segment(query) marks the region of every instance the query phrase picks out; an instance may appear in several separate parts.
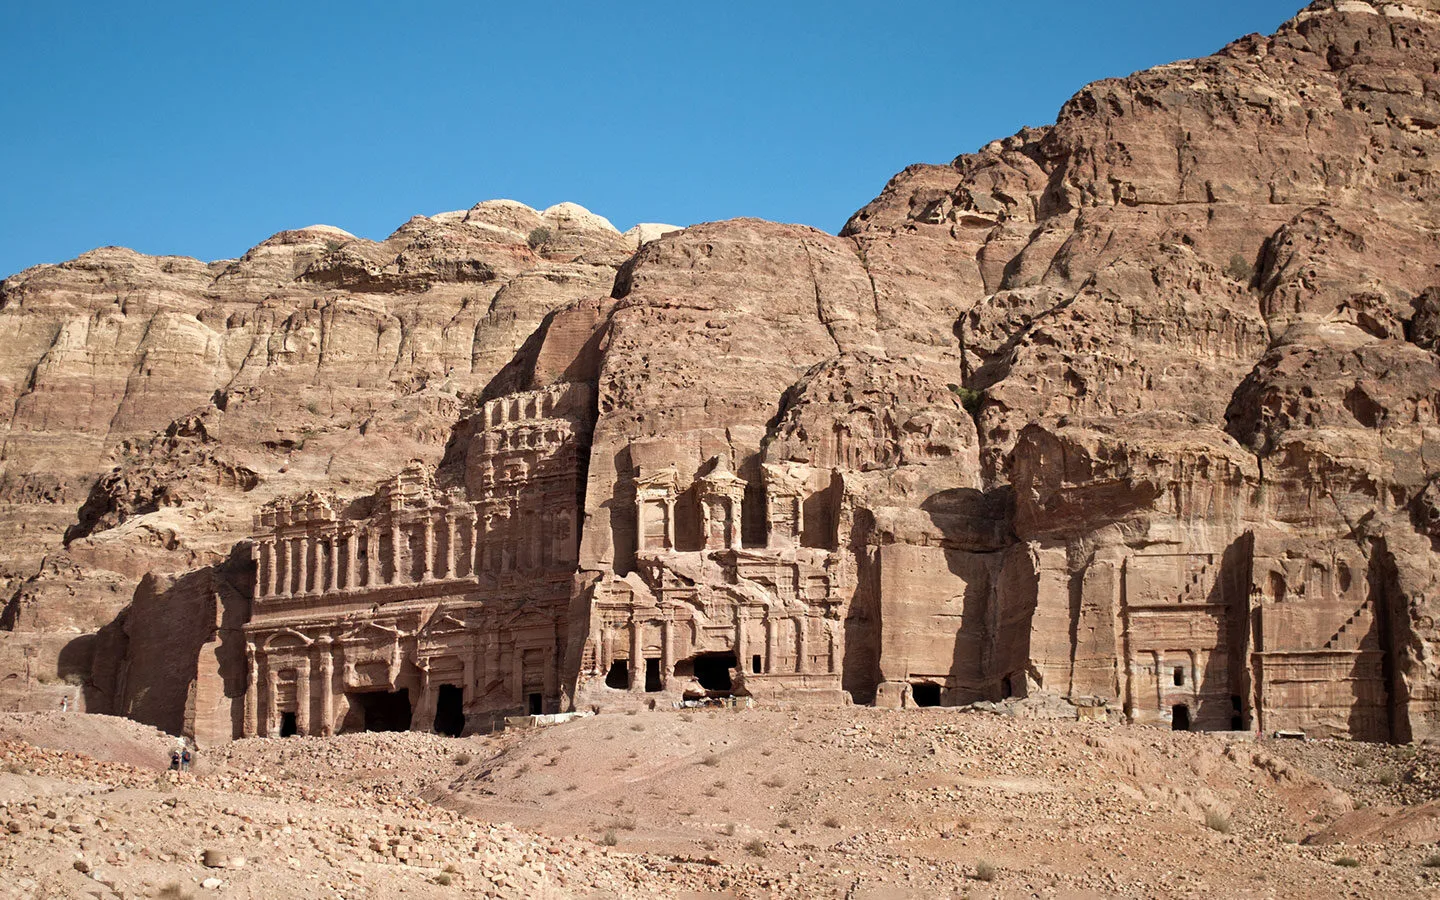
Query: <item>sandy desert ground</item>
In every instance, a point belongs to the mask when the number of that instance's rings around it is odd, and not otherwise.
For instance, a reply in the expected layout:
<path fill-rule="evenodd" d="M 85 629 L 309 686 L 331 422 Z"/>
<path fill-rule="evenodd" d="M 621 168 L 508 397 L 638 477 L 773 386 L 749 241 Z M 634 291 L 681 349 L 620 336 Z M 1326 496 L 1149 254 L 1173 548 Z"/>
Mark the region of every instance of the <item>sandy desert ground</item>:
<path fill-rule="evenodd" d="M 413 733 L 245 741 L 199 753 L 192 774 L 166 772 L 172 738 L 124 719 L 61 713 L 7 714 L 0 722 L 0 897 L 696 897 L 1416 897 L 1440 895 L 1440 755 L 1431 747 L 1277 741 L 946 709 L 889 712 L 870 709 L 754 708 L 608 713 L 542 729 L 456 739 Z"/>

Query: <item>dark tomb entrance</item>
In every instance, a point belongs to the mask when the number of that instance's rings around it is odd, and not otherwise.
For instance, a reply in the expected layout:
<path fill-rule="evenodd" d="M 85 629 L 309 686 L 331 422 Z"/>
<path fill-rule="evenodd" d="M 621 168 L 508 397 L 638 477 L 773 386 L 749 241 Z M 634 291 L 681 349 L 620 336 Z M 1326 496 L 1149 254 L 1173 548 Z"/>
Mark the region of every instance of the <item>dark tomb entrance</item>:
<path fill-rule="evenodd" d="M 917 707 L 935 707 L 940 705 L 941 697 L 941 685 L 929 682 L 914 682 L 911 686 L 913 700 Z"/>
<path fill-rule="evenodd" d="M 364 692 L 346 694 L 352 706 L 358 706 L 362 713 L 364 731 L 371 732 L 409 731 L 412 715 L 412 710 L 408 695 L 408 688 L 393 692 Z"/>
<path fill-rule="evenodd" d="M 538 692 L 533 692 L 528 694 L 528 710 L 530 715 L 543 715 L 543 695 Z"/>
<path fill-rule="evenodd" d="M 280 733 L 280 737 L 284 738 L 294 736 L 298 734 L 297 714 L 294 712 L 283 712 L 281 718 Z"/>
<path fill-rule="evenodd" d="M 1176 704 L 1172 710 L 1172 730 L 1177 731 L 1189 731 L 1191 724 L 1190 711 L 1188 705 L 1182 704 Z"/>
<path fill-rule="evenodd" d="M 438 691 L 434 723 L 434 732 L 456 738 L 462 735 L 465 723 L 463 708 L 463 690 L 456 685 L 441 684 Z"/>
<path fill-rule="evenodd" d="M 761 655 L 757 654 L 752 656 L 751 664 L 753 673 L 758 674 L 762 673 L 762 659 Z"/>
<path fill-rule="evenodd" d="M 628 660 L 622 659 L 616 659 L 612 663 L 606 676 L 605 683 L 607 687 L 615 689 L 629 689 L 629 675 Z"/>
<path fill-rule="evenodd" d="M 731 671 L 737 664 L 736 656 L 729 653 L 701 653 L 694 658 L 693 669 L 694 676 L 701 686 L 708 691 L 724 692 L 728 693 L 733 689 Z"/>
<path fill-rule="evenodd" d="M 657 692 L 662 690 L 662 685 L 660 671 L 660 659 L 649 658 L 645 660 L 646 664 L 645 675 L 645 688 L 646 692 Z"/>

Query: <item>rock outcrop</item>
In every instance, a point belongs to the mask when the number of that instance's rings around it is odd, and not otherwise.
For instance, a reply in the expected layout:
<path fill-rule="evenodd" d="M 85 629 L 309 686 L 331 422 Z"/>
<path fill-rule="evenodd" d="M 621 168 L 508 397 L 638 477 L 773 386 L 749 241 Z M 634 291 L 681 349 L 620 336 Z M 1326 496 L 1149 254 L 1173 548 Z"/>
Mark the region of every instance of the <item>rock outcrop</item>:
<path fill-rule="evenodd" d="M 1440 715 L 1435 599 L 1440 588 L 1440 412 L 1437 133 L 1440 128 L 1440 3 L 1314 2 L 1272 36 L 1246 36 L 1212 55 L 1086 86 L 1047 128 L 1027 129 L 946 165 L 905 169 L 837 235 L 750 219 L 620 233 L 584 210 L 496 204 L 411 222 L 378 245 L 317 228 L 277 235 L 233 264 L 146 260 L 114 250 L 5 281 L 0 316 L 34 361 L 12 364 L 11 501 L 46 511 L 50 554 L 10 605 L 14 628 L 94 627 L 142 572 L 219 563 L 245 517 L 258 511 L 250 569 L 219 568 L 197 640 L 209 646 L 179 718 L 207 737 L 396 726 L 475 730 L 507 714 L 736 694 L 826 703 L 957 704 L 1047 693 L 1078 710 L 1183 728 L 1293 730 L 1395 741 L 1436 736 Z M 159 721 L 137 705 L 150 631 L 165 628 L 151 582 L 96 656 L 126 679 L 92 674 L 96 703 Z M 239 580 L 252 598 L 237 638 L 223 639 L 227 590 Z M 54 598 L 47 585 L 108 584 L 112 603 Z"/>

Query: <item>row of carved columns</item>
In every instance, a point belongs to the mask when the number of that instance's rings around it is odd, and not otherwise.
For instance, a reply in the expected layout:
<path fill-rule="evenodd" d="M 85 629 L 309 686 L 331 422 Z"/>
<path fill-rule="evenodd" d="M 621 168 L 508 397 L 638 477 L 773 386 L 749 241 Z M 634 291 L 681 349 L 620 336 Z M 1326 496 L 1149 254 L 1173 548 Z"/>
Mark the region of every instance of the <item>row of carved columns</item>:
<path fill-rule="evenodd" d="M 381 526 L 371 524 L 324 533 L 256 538 L 257 571 L 255 599 L 321 594 L 334 591 L 470 577 L 482 571 L 497 574 L 542 569 L 558 561 L 574 561 L 573 515 L 567 511 L 545 511 L 531 516 L 454 516 L 447 512 L 440 521 L 428 517 L 415 524 L 389 523 L 388 557 L 382 561 Z M 415 525 L 420 527 L 420 547 L 414 555 L 408 550 Z M 436 560 L 437 524 L 444 537 L 444 554 Z M 412 561 L 419 556 L 420 572 L 416 572 Z M 518 524 L 520 533 L 514 534 L 511 525 Z"/>
<path fill-rule="evenodd" d="M 817 670 L 811 666 L 811 636 L 808 624 L 810 620 L 828 621 L 816 616 L 797 614 L 787 617 L 764 615 L 765 644 L 762 656 L 762 674 L 792 674 L 779 671 L 779 625 L 785 621 L 792 622 L 795 634 L 795 666 L 793 674 L 835 674 L 839 664 L 839 645 L 837 627 L 825 627 L 826 659 L 823 667 Z M 671 618 L 639 619 L 632 615 L 627 624 L 629 644 L 628 651 L 628 668 L 630 691 L 645 691 L 645 632 L 647 627 L 658 627 L 660 632 L 659 663 L 662 689 L 669 689 L 676 661 L 675 621 Z M 751 649 L 748 633 L 749 618 L 742 612 L 736 619 L 734 649 L 737 667 L 742 673 L 753 674 L 750 664 Z M 607 670 L 619 656 L 612 631 L 607 630 L 601 637 L 600 661 L 602 669 Z"/>

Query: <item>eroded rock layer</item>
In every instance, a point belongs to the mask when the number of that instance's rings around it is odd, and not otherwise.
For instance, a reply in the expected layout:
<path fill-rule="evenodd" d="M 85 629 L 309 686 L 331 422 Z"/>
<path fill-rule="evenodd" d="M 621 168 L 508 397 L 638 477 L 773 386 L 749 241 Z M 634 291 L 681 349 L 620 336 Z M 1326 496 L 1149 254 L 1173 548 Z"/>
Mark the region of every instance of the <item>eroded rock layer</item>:
<path fill-rule="evenodd" d="M 1440 343 L 1440 185 L 1430 153 L 1440 151 L 1440 4 L 1326 0 L 1307 7 L 1272 36 L 1246 36 L 1211 56 L 1088 85 L 1062 108 L 1054 126 L 1027 130 L 942 166 L 911 166 L 835 235 L 745 218 L 625 237 L 576 207 L 536 212 L 507 203 L 411 222 L 379 245 L 313 229 L 276 236 L 236 263 L 151 260 L 111 250 L 5 281 L 0 318 L 31 356 L 13 360 L 7 499 L 44 509 L 69 550 L 52 552 L 11 603 L 11 625 L 41 632 L 70 616 L 93 627 L 119 604 L 55 598 L 55 583 L 110 583 L 205 563 L 204 577 L 152 578 L 93 653 L 91 702 L 211 739 L 396 727 L 460 731 L 491 727 L 501 716 L 737 694 L 792 701 L 924 706 L 1045 695 L 1081 712 L 1185 728 L 1290 730 L 1397 741 L 1436 735 L 1440 693 L 1435 603 L 1440 594 Z M 141 652 L 169 627 L 205 651 L 178 676 Z M 192 685 L 161 712 L 146 685 L 177 676 Z M 258 513 L 254 536 L 221 564 L 239 517 Z M 373 495 L 347 487 L 388 476 Z M 56 472 L 97 472 L 70 484 Z"/>

